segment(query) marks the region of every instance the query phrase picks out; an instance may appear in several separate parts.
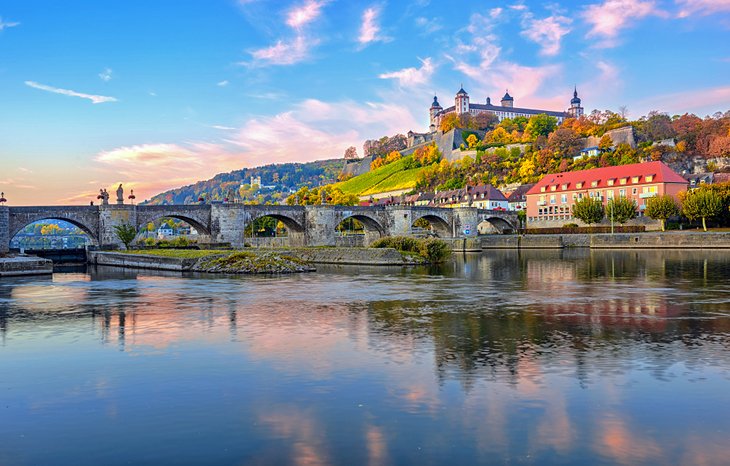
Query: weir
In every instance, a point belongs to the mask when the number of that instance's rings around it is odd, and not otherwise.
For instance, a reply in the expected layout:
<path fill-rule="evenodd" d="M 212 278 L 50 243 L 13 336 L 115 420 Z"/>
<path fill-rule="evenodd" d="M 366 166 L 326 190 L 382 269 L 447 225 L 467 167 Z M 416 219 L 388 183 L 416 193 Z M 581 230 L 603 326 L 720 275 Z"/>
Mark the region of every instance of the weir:
<path fill-rule="evenodd" d="M 478 209 L 471 207 L 446 208 L 397 206 L 344 206 L 326 205 L 304 206 L 224 204 L 142 206 L 117 204 L 94 206 L 56 206 L 16 207 L 0 206 L 0 253 L 7 253 L 11 239 L 28 224 L 43 220 L 62 220 L 72 223 L 89 235 L 91 245 L 106 248 L 120 247 L 121 243 L 116 235 L 115 226 L 127 224 L 137 228 L 157 219 L 169 217 L 187 222 L 202 234 L 209 236 L 212 242 L 228 243 L 235 247 L 243 247 L 245 242 L 244 230 L 259 217 L 269 216 L 282 221 L 288 229 L 290 246 L 335 246 L 337 242 L 336 228 L 343 220 L 354 218 L 365 226 L 365 245 L 383 236 L 410 235 L 415 221 L 424 217 L 434 224 L 436 234 L 441 237 L 460 238 L 474 237 L 478 235 L 477 225 L 485 221 L 491 223 L 499 233 L 509 233 L 517 229 L 518 221 L 517 212 Z"/>

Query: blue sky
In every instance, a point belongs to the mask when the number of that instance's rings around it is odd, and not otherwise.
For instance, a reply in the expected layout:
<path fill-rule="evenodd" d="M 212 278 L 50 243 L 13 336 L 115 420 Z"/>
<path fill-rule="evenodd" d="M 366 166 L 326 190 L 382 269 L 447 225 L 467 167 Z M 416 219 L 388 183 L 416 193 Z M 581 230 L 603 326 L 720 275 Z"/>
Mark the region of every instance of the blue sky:
<path fill-rule="evenodd" d="M 258 0 L 158 0 L 142 2 L 2 0 L 0 10 L 0 187 L 13 204 L 88 203 L 101 188 L 123 183 L 142 199 L 163 190 L 246 166 L 337 157 L 351 144 L 361 149 L 363 140 L 428 127 L 427 109 L 435 92 L 446 107 L 462 82 L 474 102 L 499 98 L 508 87 L 517 105 L 557 110 L 566 108 L 575 84 L 587 110 L 627 107 L 632 118 L 653 110 L 675 113 L 694 112 L 701 116 L 730 109 L 730 0 L 601 0 L 580 2 L 400 1 L 367 2 L 302 0 L 289 2 Z"/>

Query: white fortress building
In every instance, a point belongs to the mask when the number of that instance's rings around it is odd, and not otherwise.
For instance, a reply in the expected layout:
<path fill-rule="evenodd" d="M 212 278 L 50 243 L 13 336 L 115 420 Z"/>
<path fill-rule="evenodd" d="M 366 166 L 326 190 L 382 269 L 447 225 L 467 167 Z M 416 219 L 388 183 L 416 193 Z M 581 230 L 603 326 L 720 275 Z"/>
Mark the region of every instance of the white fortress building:
<path fill-rule="evenodd" d="M 556 117 L 561 124 L 564 119 L 571 117 L 581 117 L 584 113 L 584 109 L 581 105 L 581 100 L 578 96 L 577 87 L 574 91 L 573 96 L 570 102 L 570 107 L 565 111 L 556 111 L 537 109 L 520 108 L 514 106 L 514 99 L 507 91 L 500 101 L 500 105 L 493 105 L 490 98 L 486 97 L 486 104 L 471 103 L 469 96 L 462 86 L 455 96 L 455 105 L 445 109 L 441 107 L 435 95 L 429 111 L 431 131 L 436 131 L 443 117 L 454 112 L 458 116 L 465 114 L 475 116 L 481 113 L 491 113 L 497 116 L 501 122 L 505 118 L 525 117 L 529 118 L 534 115 L 543 114 Z"/>

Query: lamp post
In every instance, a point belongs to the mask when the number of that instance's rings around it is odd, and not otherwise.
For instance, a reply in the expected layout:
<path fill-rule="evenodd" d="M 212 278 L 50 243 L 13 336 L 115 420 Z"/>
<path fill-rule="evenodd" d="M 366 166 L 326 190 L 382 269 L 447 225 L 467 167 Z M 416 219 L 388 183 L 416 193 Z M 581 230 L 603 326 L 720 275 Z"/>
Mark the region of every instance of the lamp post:
<path fill-rule="evenodd" d="M 136 198 L 136 196 L 134 194 L 133 188 L 130 192 L 130 194 L 128 197 L 131 203 L 131 205 L 134 205 L 134 201 Z"/>
<path fill-rule="evenodd" d="M 614 204 L 613 199 L 612 199 L 608 201 L 610 204 L 611 225 L 611 233 L 613 236 L 614 232 Z"/>

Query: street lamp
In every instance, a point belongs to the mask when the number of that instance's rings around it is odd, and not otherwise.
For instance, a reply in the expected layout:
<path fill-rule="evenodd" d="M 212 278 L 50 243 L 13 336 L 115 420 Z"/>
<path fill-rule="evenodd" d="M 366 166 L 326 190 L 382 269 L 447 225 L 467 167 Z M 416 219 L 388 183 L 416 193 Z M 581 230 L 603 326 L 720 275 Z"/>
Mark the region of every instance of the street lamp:
<path fill-rule="evenodd" d="M 130 192 L 130 196 L 129 194 L 128 198 L 133 206 L 134 205 L 134 201 L 136 198 L 136 196 L 134 194 L 133 188 Z"/>

